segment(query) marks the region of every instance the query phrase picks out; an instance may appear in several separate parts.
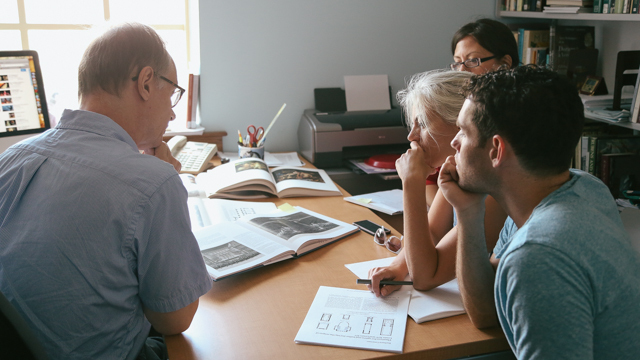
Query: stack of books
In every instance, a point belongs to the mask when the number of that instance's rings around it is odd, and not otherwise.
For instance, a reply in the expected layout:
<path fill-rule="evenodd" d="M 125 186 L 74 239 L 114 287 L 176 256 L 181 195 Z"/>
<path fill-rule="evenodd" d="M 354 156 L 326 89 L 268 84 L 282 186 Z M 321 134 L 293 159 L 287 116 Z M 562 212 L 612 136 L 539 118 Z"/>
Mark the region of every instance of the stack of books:
<path fill-rule="evenodd" d="M 589 13 L 593 12 L 593 0 L 547 0 L 546 5 L 548 5 L 544 7 L 543 13 Z"/>

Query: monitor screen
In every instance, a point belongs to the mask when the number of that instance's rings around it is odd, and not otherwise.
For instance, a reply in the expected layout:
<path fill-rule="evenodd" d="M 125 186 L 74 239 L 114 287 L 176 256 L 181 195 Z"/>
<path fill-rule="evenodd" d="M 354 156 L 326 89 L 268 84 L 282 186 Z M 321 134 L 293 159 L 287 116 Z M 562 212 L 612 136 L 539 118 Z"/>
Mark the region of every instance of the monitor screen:
<path fill-rule="evenodd" d="M 23 51 L 0 51 L 0 152 L 5 150 L 5 148 L 31 135 L 43 132 L 50 128 L 49 118 L 37 52 L 29 50 Z"/>

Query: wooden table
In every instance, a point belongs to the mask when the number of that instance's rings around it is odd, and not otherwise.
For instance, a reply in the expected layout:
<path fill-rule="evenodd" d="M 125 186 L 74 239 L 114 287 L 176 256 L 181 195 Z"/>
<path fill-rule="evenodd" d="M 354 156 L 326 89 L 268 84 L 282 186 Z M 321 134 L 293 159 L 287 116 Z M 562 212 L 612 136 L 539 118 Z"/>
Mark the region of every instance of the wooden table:
<path fill-rule="evenodd" d="M 359 232 L 337 242 L 296 259 L 288 260 L 227 278 L 214 283 L 211 290 L 201 298 L 199 308 L 189 329 L 183 334 L 165 337 L 171 360 L 192 359 L 357 359 L 365 358 L 398 357 L 410 359 L 445 359 L 508 350 L 508 345 L 500 327 L 480 331 L 474 327 L 466 314 L 419 324 L 408 318 L 403 355 L 389 353 L 323 346 L 294 344 L 294 339 L 320 286 L 330 286 L 363 290 L 367 287 L 355 284 L 356 276 L 343 265 L 394 255 L 384 247 L 374 243 L 371 235 Z M 346 202 L 340 197 L 305 197 L 307 198 L 269 199 L 279 206 L 284 203 L 302 207 L 348 223 L 365 219 L 393 228 L 367 208 Z"/>

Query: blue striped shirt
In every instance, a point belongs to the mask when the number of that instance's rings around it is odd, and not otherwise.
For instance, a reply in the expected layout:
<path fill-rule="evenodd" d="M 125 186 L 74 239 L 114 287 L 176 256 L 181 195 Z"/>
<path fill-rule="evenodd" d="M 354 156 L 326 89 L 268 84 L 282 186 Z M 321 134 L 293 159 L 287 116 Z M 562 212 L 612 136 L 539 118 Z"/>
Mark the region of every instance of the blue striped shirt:
<path fill-rule="evenodd" d="M 189 305 L 210 289 L 212 283 L 190 228 L 186 191 L 172 166 L 152 156 L 140 154 L 134 141 L 122 128 L 109 118 L 92 112 L 66 110 L 56 128 L 15 145 L 0 155 L 0 289 L 28 322 L 52 359 L 78 359 L 97 358 L 134 359 L 141 348 L 151 326 L 143 315 L 143 306 L 155 312 L 171 312 Z"/>

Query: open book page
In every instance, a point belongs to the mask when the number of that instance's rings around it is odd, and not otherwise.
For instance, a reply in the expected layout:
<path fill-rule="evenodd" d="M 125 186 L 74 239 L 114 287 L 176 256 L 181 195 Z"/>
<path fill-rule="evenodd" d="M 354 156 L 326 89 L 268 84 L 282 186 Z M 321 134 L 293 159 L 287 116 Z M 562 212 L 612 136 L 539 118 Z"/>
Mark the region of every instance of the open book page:
<path fill-rule="evenodd" d="M 411 302 L 409 307 L 408 314 L 417 323 L 458 315 L 466 312 L 463 306 L 456 278 L 434 289 L 427 291 L 421 291 L 415 290 L 411 285 L 405 285 L 401 287 L 400 291 L 411 290 Z M 367 279 L 369 270 L 374 267 L 382 267 L 390 265 L 394 257 L 390 257 L 358 263 L 344 265 L 359 278 Z M 410 280 L 409 276 L 404 280 Z"/>
<path fill-rule="evenodd" d="M 193 230 L 202 254 L 207 270 L 214 280 L 251 269 L 265 264 L 287 259 L 293 256 L 294 251 L 267 237 L 262 233 L 258 233 L 245 223 L 237 221 L 216 224 L 211 226 Z"/>
<path fill-rule="evenodd" d="M 220 192 L 233 190 L 241 187 L 243 191 L 260 191 L 272 194 L 276 193 L 273 177 L 272 177 L 266 164 L 263 160 L 252 158 L 242 159 L 218 166 L 204 173 L 199 174 L 196 179 L 197 184 L 204 189 L 208 197 L 214 196 Z"/>
<path fill-rule="evenodd" d="M 392 189 L 394 190 L 382 191 L 343 198 L 346 201 L 363 206 L 391 215 L 401 214 L 403 211 L 403 191 L 400 189 Z"/>
<path fill-rule="evenodd" d="M 235 221 L 246 215 L 265 214 L 272 213 L 278 211 L 277 207 L 272 202 L 253 202 L 203 198 L 197 197 L 188 197 L 188 203 L 189 213 L 191 220 L 192 229 L 204 227 L 223 222 Z"/>
<path fill-rule="evenodd" d="M 191 174 L 180 174 L 179 176 L 182 182 L 188 193 L 189 198 L 195 197 L 196 198 L 206 198 L 206 194 L 203 188 L 197 184 L 196 180 L 196 176 Z"/>
<path fill-rule="evenodd" d="M 321 286 L 318 291 L 301 327 L 295 338 L 296 343 L 323 345 L 402 353 L 406 327 L 407 316 L 410 294 L 406 291 L 398 291 L 384 298 L 376 298 L 374 294 L 368 291 Z"/>
<path fill-rule="evenodd" d="M 325 171 L 320 169 L 311 169 L 295 167 L 279 167 L 271 170 L 279 197 L 310 196 L 330 196 L 343 195 Z"/>
<path fill-rule="evenodd" d="M 248 223 L 258 231 L 270 234 L 272 240 L 295 251 L 297 255 L 300 255 L 343 237 L 347 235 L 359 231 L 356 226 L 322 215 L 297 206 L 294 212 L 278 212 L 266 215 L 255 215 L 242 218 L 241 221 Z"/>

